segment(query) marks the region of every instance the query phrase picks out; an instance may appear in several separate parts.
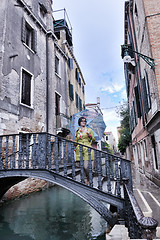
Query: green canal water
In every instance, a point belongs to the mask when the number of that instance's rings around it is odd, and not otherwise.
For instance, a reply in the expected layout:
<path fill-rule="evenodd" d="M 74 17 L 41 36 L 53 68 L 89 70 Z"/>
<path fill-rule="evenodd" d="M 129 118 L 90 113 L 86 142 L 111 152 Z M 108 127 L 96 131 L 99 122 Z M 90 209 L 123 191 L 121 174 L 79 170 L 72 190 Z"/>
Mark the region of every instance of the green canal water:
<path fill-rule="evenodd" d="M 98 213 L 85 202 L 74 194 L 60 187 L 56 186 L 47 190 L 36 193 L 22 199 L 11 201 L 2 205 L 0 208 L 0 240 L 90 240 L 94 239 L 101 240 L 105 240 L 106 222 L 102 219 Z"/>

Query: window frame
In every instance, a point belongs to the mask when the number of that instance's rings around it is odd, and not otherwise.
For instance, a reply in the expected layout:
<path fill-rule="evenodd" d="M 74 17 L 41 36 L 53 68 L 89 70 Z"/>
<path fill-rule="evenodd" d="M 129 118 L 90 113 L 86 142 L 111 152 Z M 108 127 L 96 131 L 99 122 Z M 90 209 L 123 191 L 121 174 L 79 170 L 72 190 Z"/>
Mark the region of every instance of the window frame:
<path fill-rule="evenodd" d="M 60 78 L 61 78 L 60 75 L 60 59 L 56 53 L 55 56 L 55 74 Z M 58 66 L 57 63 L 56 58 L 58 61 Z M 58 70 L 58 71 L 57 72 L 57 70 Z"/>
<path fill-rule="evenodd" d="M 79 96 L 78 103 L 80 112 L 81 110 L 82 112 L 82 100 Z"/>
<path fill-rule="evenodd" d="M 38 52 L 37 51 L 37 32 L 31 24 L 23 17 L 22 19 L 21 34 L 21 41 L 22 41 L 24 46 L 28 48 L 28 49 L 34 53 Z M 30 39 L 28 44 L 27 42 L 27 34 L 26 36 L 27 31 L 30 32 Z"/>
<path fill-rule="evenodd" d="M 61 108 L 61 96 L 56 90 L 55 92 L 55 116 L 60 116 Z"/>
<path fill-rule="evenodd" d="M 33 79 L 34 81 L 34 76 L 31 72 L 26 69 L 22 67 L 21 66 L 20 81 L 20 104 L 26 107 L 33 109 L 34 95 L 34 83 Z M 22 87 L 23 89 L 23 71 L 24 71 L 31 76 L 30 83 L 31 81 L 30 88 L 30 105 L 27 104 L 22 102 L 22 97 L 23 91 Z"/>
<path fill-rule="evenodd" d="M 150 90 L 149 82 L 148 78 L 148 74 L 145 68 L 144 73 L 144 75 L 146 87 L 147 99 L 148 108 L 150 111 L 151 107 L 151 103 Z"/>
<path fill-rule="evenodd" d="M 79 108 L 79 96 L 77 92 L 75 92 L 76 98 L 75 96 L 76 104 L 76 108 Z"/>
<path fill-rule="evenodd" d="M 71 84 L 70 80 L 69 83 L 69 97 L 72 102 L 74 99 L 74 93 L 73 84 Z"/>
<path fill-rule="evenodd" d="M 77 67 L 75 70 L 75 77 L 79 84 L 79 72 Z"/>
<path fill-rule="evenodd" d="M 44 23 L 46 24 L 46 18 L 47 10 L 45 6 L 41 3 L 39 3 L 39 16 Z"/>
<path fill-rule="evenodd" d="M 68 65 L 71 71 L 73 68 L 73 59 L 68 57 Z"/>

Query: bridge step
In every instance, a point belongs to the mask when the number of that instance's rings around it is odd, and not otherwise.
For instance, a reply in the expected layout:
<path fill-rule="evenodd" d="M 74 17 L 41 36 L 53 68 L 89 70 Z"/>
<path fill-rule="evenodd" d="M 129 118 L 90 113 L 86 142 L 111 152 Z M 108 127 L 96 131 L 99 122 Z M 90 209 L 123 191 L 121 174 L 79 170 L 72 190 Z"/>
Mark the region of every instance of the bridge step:
<path fill-rule="evenodd" d="M 126 240 L 130 239 L 128 236 L 128 229 L 123 225 L 115 225 L 112 229 L 109 234 L 106 234 L 106 240 Z"/>
<path fill-rule="evenodd" d="M 115 225 L 112 229 L 107 235 L 106 233 L 106 240 L 131 240 L 129 239 L 134 240 L 141 240 L 139 239 L 131 239 L 129 236 L 128 229 L 123 225 Z M 155 238 L 157 239 L 152 239 L 155 240 L 160 240 L 160 238 Z M 159 237 L 159 236 L 157 233 L 157 237 Z M 147 240 L 145 239 L 140 239 L 143 240 Z M 158 229 L 157 232 L 158 233 Z"/>

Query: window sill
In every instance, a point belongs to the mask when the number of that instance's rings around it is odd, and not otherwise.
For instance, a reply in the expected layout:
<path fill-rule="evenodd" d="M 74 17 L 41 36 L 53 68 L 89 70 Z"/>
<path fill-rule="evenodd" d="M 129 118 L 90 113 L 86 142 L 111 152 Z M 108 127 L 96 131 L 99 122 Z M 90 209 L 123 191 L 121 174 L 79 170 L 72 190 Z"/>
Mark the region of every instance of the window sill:
<path fill-rule="evenodd" d="M 35 109 L 31 106 L 27 105 L 23 103 L 20 103 L 20 105 L 27 108 L 31 110 L 33 110 Z"/>
<path fill-rule="evenodd" d="M 61 76 L 57 73 L 55 71 L 55 75 L 60 79 L 61 79 Z"/>
<path fill-rule="evenodd" d="M 27 45 L 23 42 L 23 45 L 34 54 L 36 53 Z"/>

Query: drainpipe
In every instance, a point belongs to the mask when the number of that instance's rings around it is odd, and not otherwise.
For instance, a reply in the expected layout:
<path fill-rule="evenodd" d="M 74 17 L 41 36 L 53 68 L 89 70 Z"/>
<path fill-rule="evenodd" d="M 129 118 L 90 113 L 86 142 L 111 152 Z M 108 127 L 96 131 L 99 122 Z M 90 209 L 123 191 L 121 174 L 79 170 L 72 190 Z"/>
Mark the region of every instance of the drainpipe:
<path fill-rule="evenodd" d="M 138 63 L 136 67 L 137 83 L 139 90 L 140 97 L 139 95 L 140 103 L 140 105 L 142 116 L 143 127 L 145 127 L 144 112 L 142 102 L 142 98 L 141 89 L 140 84 L 141 86 L 140 81 L 141 81 L 141 77 L 140 64 L 139 59 L 137 56 L 137 63 Z M 136 38 L 135 29 L 133 17 L 133 13 L 132 11 L 131 15 L 133 30 L 133 32 L 135 44 L 136 52 L 138 48 L 137 46 L 137 42 Z M 129 9 L 128 7 L 128 11 L 130 11 Z M 133 40 L 133 35 L 132 38 Z M 131 31 L 132 33 L 132 30 Z"/>
<path fill-rule="evenodd" d="M 48 45 L 48 32 L 46 35 L 46 131 L 48 134 L 49 126 L 49 114 L 48 116 L 49 112 L 49 108 L 48 104 L 49 106 L 48 102 L 49 104 L 48 98 L 49 88 L 48 90 L 49 86 L 49 59 L 48 48 L 49 50 Z"/>

